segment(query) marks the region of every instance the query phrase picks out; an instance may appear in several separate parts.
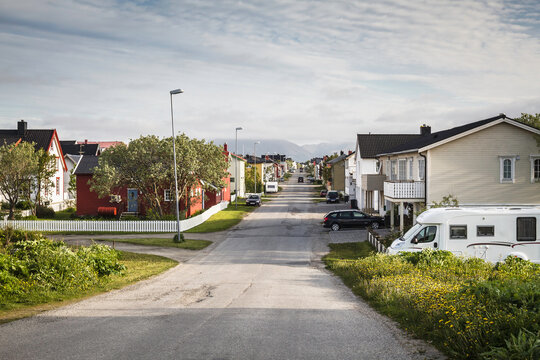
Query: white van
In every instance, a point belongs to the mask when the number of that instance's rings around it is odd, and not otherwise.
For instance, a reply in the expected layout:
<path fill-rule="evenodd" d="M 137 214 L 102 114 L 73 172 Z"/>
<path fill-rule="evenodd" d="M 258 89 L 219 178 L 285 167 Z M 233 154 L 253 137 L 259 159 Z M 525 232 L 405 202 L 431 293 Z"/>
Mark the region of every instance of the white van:
<path fill-rule="evenodd" d="M 278 192 L 278 183 L 276 182 L 266 182 L 265 187 L 265 192 L 268 193 L 274 193 Z"/>
<path fill-rule="evenodd" d="M 426 248 L 447 250 L 457 255 L 478 257 L 491 262 L 503 261 L 507 256 L 514 256 L 540 264 L 540 208 L 536 207 L 528 208 L 436 208 L 428 210 L 418 216 L 416 224 L 400 238 L 396 239 L 388 249 L 388 253 L 395 254 L 401 251 L 416 252 Z"/>

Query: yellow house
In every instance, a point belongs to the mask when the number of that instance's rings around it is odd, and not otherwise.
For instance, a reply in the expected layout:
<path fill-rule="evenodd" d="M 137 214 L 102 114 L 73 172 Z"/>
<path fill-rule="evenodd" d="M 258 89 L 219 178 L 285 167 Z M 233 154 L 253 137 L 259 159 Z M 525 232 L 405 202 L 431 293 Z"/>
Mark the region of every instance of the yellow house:
<path fill-rule="evenodd" d="M 377 155 L 386 178 L 381 199 L 392 214 L 391 221 L 393 222 L 394 205 L 399 204 L 400 227 L 403 231 L 403 215 L 407 206 L 412 207 L 413 213 L 417 211 L 421 204 L 430 204 L 441 201 L 446 195 L 453 195 L 459 202 L 459 206 L 540 206 L 540 149 L 539 144 L 540 130 L 513 120 L 502 115 L 434 133 L 428 131 L 425 135 L 397 147 L 386 153 Z"/>

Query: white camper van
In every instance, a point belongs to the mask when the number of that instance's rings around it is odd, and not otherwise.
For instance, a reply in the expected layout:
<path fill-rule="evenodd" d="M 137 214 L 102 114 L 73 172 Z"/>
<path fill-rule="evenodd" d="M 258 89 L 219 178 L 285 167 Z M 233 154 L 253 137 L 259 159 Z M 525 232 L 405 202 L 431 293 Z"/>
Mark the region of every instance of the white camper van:
<path fill-rule="evenodd" d="M 265 192 L 268 193 L 274 193 L 278 192 L 278 183 L 276 182 L 266 182 L 265 187 Z"/>
<path fill-rule="evenodd" d="M 402 251 L 416 252 L 426 248 L 447 250 L 457 255 L 478 257 L 491 262 L 503 261 L 507 256 L 514 256 L 540 264 L 540 208 L 434 208 L 422 213 L 417 219 L 417 223 L 406 233 L 400 238 L 395 240 L 387 251 L 392 255 Z"/>

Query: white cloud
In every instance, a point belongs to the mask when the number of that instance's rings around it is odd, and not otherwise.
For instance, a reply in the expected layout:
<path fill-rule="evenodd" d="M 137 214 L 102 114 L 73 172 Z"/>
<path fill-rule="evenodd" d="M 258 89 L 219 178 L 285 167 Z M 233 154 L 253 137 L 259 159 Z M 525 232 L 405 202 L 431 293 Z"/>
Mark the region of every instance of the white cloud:
<path fill-rule="evenodd" d="M 174 98 L 179 127 L 192 136 L 209 138 L 222 137 L 240 124 L 246 127 L 247 136 L 254 138 L 283 137 L 301 143 L 323 141 L 345 141 L 356 132 L 383 132 L 416 129 L 419 121 L 451 126 L 458 118 L 468 121 L 489 117 L 509 109 L 519 115 L 519 107 L 528 112 L 540 112 L 540 43 L 539 39 L 540 11 L 538 2 L 460 1 L 413 2 L 407 0 L 365 1 L 267 1 L 258 3 L 243 1 L 154 1 L 150 2 L 70 1 L 47 1 L 0 2 L 0 123 L 2 128 L 14 127 L 15 121 L 23 117 L 44 127 L 56 127 L 63 138 L 125 140 L 149 133 L 166 136 L 170 133 L 169 90 L 181 86 L 187 92 Z"/>

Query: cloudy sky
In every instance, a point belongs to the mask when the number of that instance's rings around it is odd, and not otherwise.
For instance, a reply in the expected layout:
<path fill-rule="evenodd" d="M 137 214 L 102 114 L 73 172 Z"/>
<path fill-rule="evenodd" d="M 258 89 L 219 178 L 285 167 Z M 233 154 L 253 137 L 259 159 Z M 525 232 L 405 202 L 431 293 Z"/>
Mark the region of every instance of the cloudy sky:
<path fill-rule="evenodd" d="M 126 140 L 145 134 L 171 135 L 169 89 L 183 88 L 185 93 L 174 96 L 175 128 L 197 138 L 234 137 L 234 127 L 244 126 L 241 136 L 249 138 L 281 138 L 301 144 L 329 141 L 354 141 L 356 133 L 383 133 L 416 132 L 422 123 L 430 124 L 435 131 L 504 113 L 512 117 L 524 112 L 540 112 L 540 4 L 537 0 L 509 1 L 322 0 L 268 0 L 260 1 L 198 0 L 175 1 L 51 0 L 2 0 L 0 6 L 0 128 L 15 128 L 18 119 L 28 120 L 30 128 L 57 128 L 61 139 Z"/>

